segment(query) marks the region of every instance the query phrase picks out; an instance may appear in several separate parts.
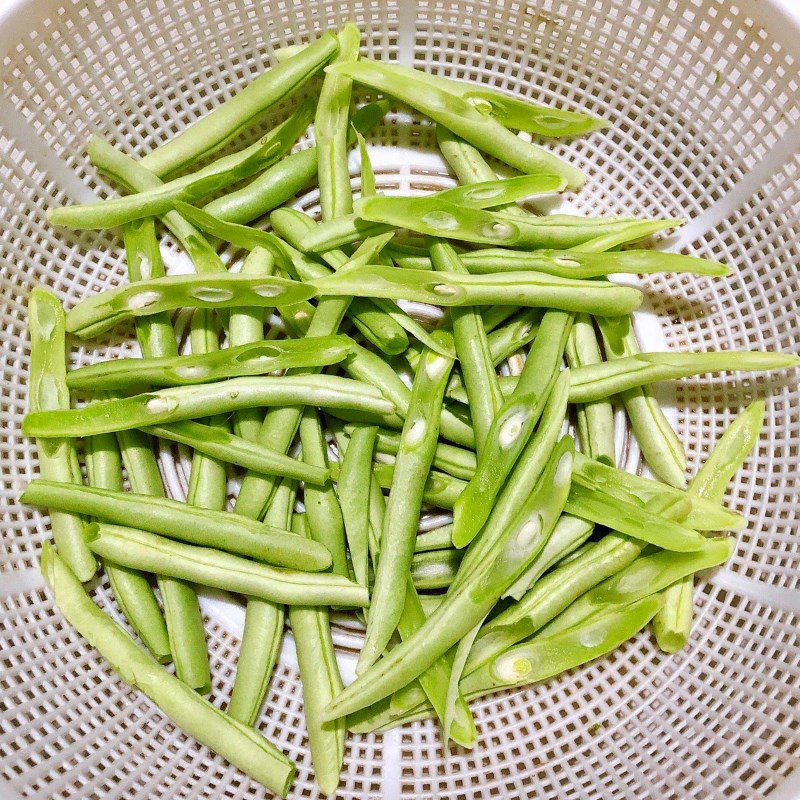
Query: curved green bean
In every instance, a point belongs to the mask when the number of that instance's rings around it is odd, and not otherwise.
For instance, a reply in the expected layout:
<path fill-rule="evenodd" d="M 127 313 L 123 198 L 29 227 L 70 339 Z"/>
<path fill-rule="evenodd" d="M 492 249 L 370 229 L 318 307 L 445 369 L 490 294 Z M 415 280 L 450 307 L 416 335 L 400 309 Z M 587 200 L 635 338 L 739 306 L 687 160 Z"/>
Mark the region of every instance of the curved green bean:
<path fill-rule="evenodd" d="M 208 586 L 289 605 L 316 605 L 350 607 L 362 607 L 368 604 L 367 590 L 342 577 L 323 572 L 301 572 L 278 568 L 217 550 L 190 545 L 136 529 L 97 523 L 88 526 L 87 537 L 89 546 L 96 554 L 122 565 L 179 578 L 203 586 Z"/>
<path fill-rule="evenodd" d="M 184 168 L 221 148 L 258 119 L 272 106 L 302 86 L 334 56 L 338 49 L 338 42 L 334 34 L 326 31 L 313 43 L 295 57 L 275 66 L 254 80 L 232 97 L 212 111 L 195 122 L 182 132 L 141 159 L 142 166 L 158 176 L 164 176 Z"/>
<path fill-rule="evenodd" d="M 174 500 L 36 479 L 29 484 L 22 496 L 21 501 L 33 505 L 50 503 L 55 507 L 120 525 L 134 525 L 146 531 L 193 544 L 220 549 L 262 560 L 273 565 L 308 571 L 323 570 L 330 566 L 331 558 L 325 547 L 317 543 L 244 517 L 215 509 L 195 507 Z"/>
<path fill-rule="evenodd" d="M 28 314 L 31 350 L 28 380 L 30 413 L 69 413 L 70 401 L 66 381 L 65 315 L 61 303 L 50 291 L 42 287 L 35 287 L 29 295 Z M 84 522 L 78 515 L 61 511 L 54 508 L 50 516 L 50 524 L 56 546 L 65 561 L 81 581 L 88 581 L 97 570 L 97 561 L 84 543 Z M 74 442 L 66 438 L 37 439 L 39 471 L 43 478 L 78 484 L 82 482 Z"/>
<path fill-rule="evenodd" d="M 547 151 L 522 140 L 498 122 L 482 113 L 466 100 L 437 85 L 415 75 L 411 76 L 396 69 L 395 65 L 363 60 L 355 63 L 341 64 L 329 68 L 329 72 L 348 76 L 357 82 L 393 96 L 424 114 L 472 144 L 526 174 L 537 173 L 548 173 L 560 175 L 566 179 L 570 188 L 579 188 L 585 181 L 585 176 L 578 170 Z"/>
<path fill-rule="evenodd" d="M 281 377 L 251 377 L 230 379 L 211 384 L 170 388 L 130 397 L 97 401 L 80 409 L 29 413 L 23 423 L 23 430 L 28 435 L 47 437 L 82 436 L 194 419 L 251 407 L 305 405 L 345 409 L 374 414 L 393 414 L 397 408 L 378 389 L 354 380 L 328 375 L 294 375 Z"/>

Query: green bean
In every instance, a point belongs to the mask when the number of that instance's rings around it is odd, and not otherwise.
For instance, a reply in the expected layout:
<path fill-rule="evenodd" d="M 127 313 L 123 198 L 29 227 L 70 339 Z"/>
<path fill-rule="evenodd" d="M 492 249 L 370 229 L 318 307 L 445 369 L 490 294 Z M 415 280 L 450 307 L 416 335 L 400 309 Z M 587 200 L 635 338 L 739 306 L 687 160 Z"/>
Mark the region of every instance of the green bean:
<path fill-rule="evenodd" d="M 785 352 L 729 351 L 691 353 L 669 352 L 646 352 L 594 364 L 583 364 L 580 369 L 573 370 L 570 397 L 571 402 L 583 403 L 595 401 L 655 382 L 720 371 L 764 371 L 793 368 L 800 365 L 800 356 Z"/>
<path fill-rule="evenodd" d="M 639 557 L 629 565 L 584 594 L 561 613 L 541 632 L 541 636 L 547 637 L 582 623 L 586 619 L 612 606 L 627 604 L 659 592 L 686 575 L 724 563 L 733 551 L 735 543 L 732 538 L 704 539 L 701 549 L 692 553 L 676 553 L 665 550 Z"/>
<path fill-rule="evenodd" d="M 227 463 L 233 464 L 262 473 L 300 480 L 316 485 L 321 485 L 329 479 L 331 473 L 326 469 L 308 464 L 258 443 L 253 439 L 246 439 L 221 429 L 190 421 L 184 421 L 169 424 L 148 427 L 146 431 L 154 436 L 187 445 L 197 451 Z"/>
<path fill-rule="evenodd" d="M 164 184 L 155 174 L 131 157 L 122 153 L 98 137 L 91 136 L 88 145 L 88 154 L 91 162 L 100 170 L 130 191 L 141 192 L 159 188 Z M 175 210 L 163 214 L 162 221 L 180 242 L 190 257 L 197 272 L 203 274 L 225 273 L 226 268 L 216 251 L 199 231 Z"/>
<path fill-rule="evenodd" d="M 175 724 L 222 756 L 262 785 L 282 796 L 286 795 L 296 772 L 291 762 L 260 734 L 230 718 L 165 670 L 149 655 L 138 647 L 127 633 L 95 605 L 63 560 L 45 543 L 42 550 L 41 561 L 42 574 L 51 590 L 56 604 L 64 616 L 112 666 L 124 681 L 138 688 L 158 706 Z"/>
<path fill-rule="evenodd" d="M 372 611 L 368 616 L 367 630 L 357 669 L 362 671 L 375 662 L 385 649 L 401 615 L 404 599 L 403 585 L 411 563 L 423 498 L 425 478 L 430 469 L 439 433 L 439 422 L 444 391 L 454 361 L 431 351 L 425 350 L 414 383 L 399 446 L 381 539 L 381 556 L 378 562 L 372 596 Z"/>
<path fill-rule="evenodd" d="M 385 399 L 379 390 L 360 382 L 335 376 L 308 375 L 295 375 L 282 377 L 251 377 L 230 379 L 207 385 L 175 387 L 124 398 L 97 401 L 80 409 L 29 413 L 22 424 L 26 435 L 47 437 L 66 436 L 81 436 L 174 422 L 261 406 L 314 405 L 326 408 L 341 408 L 376 414 L 393 414 L 396 406 Z"/>
<path fill-rule="evenodd" d="M 140 219 L 123 226 L 123 237 L 126 254 L 128 278 L 130 283 L 166 276 L 165 270 L 155 231 L 155 223 L 153 219 Z M 171 320 L 167 311 L 146 317 L 139 317 L 136 322 L 136 334 L 142 353 L 145 357 L 170 357 L 177 356 L 177 346 Z M 67 374 L 67 385 L 72 386 L 70 381 L 74 371 Z"/>
<path fill-rule="evenodd" d="M 583 452 L 592 459 L 614 466 L 616 464 L 614 410 L 609 400 L 605 398 L 578 404 L 576 411 L 578 438 Z M 565 350 L 567 363 L 571 370 L 571 392 L 575 391 L 574 383 L 581 368 L 591 369 L 591 366 L 603 363 L 591 318 L 587 315 L 579 315 L 574 322 Z"/>
<path fill-rule="evenodd" d="M 685 488 L 686 455 L 682 444 L 663 412 L 656 399 L 647 388 L 641 387 L 629 390 L 620 396 L 633 433 L 647 464 L 657 478 L 677 488 Z M 607 361 L 638 355 L 639 348 L 630 317 L 600 318 L 596 319 L 602 336 Z"/>
<path fill-rule="evenodd" d="M 238 655 L 235 679 L 226 713 L 243 724 L 251 726 L 255 723 L 266 693 L 270 679 L 279 654 L 284 625 L 284 609 L 282 605 L 250 597 L 247 600 L 243 633 Z M 265 519 L 267 525 L 288 530 L 291 526 L 291 517 L 295 496 L 294 483 L 285 479 L 277 488 Z"/>
<path fill-rule="evenodd" d="M 570 482 L 571 441 L 567 436 L 553 451 L 536 490 L 526 500 L 513 521 L 469 580 L 452 587 L 442 603 L 415 634 L 393 649 L 341 693 L 328 707 L 326 718 L 334 719 L 366 707 L 408 684 L 459 641 L 482 620 L 508 588 L 518 579 L 530 562 L 542 549 L 560 515 Z"/>
<path fill-rule="evenodd" d="M 192 458 L 187 495 L 187 503 L 191 505 L 223 511 L 227 502 L 227 479 L 225 463 L 216 457 L 195 449 Z M 211 353 L 219 350 L 220 327 L 212 309 L 197 309 L 191 319 L 190 338 L 192 352 L 198 354 Z M 209 429 L 223 433 L 229 433 L 226 415 L 218 415 L 207 419 Z"/>
<path fill-rule="evenodd" d="M 178 677 L 187 685 L 203 693 L 210 691 L 210 672 L 203 620 L 195 590 L 186 582 L 160 575 L 157 579 L 169 638 L 169 647 Z M 118 431 L 116 436 L 129 481 L 134 492 L 161 497 L 165 496 L 161 475 L 148 435 L 136 430 Z M 165 273 L 152 218 L 129 223 L 123 229 L 130 283 L 141 280 L 162 277 Z M 168 314 L 164 313 L 136 319 L 136 332 L 144 357 L 178 357 L 176 340 Z M 199 244 L 190 251 L 199 269 L 224 269 L 214 250 L 199 236 Z M 122 159 L 125 170 L 132 163 L 134 173 L 139 174 L 138 164 L 126 156 Z M 182 219 L 178 229 L 187 225 Z M 116 157 L 114 148 L 109 148 Z"/>
<path fill-rule="evenodd" d="M 633 502 L 626 501 L 595 488 L 589 489 L 574 482 L 566 506 L 567 513 L 604 525 L 667 550 L 682 552 L 695 551 L 702 548 L 704 539 L 698 532 Z"/>
<path fill-rule="evenodd" d="M 295 605 L 289 608 L 289 618 L 295 643 L 303 693 L 303 708 L 310 751 L 317 784 L 323 794 L 334 794 L 338 786 L 344 754 L 346 727 L 344 720 L 329 722 L 323 721 L 324 708 L 344 689 L 331 636 L 329 613 L 327 608 Z M 308 536 L 308 525 L 304 515 L 295 514 L 292 525 L 294 532 Z"/>
<path fill-rule="evenodd" d="M 99 362 L 67 372 L 67 385 L 72 389 L 88 391 L 133 389 L 144 385 L 170 387 L 202 384 L 229 378 L 262 375 L 287 368 L 324 366 L 340 362 L 352 351 L 353 341 L 344 335 L 252 342 L 213 352 L 161 358 L 127 359 Z"/>
<path fill-rule="evenodd" d="M 391 267 L 369 266 L 329 276 L 310 283 L 320 295 L 376 297 L 411 300 L 441 306 L 461 306 L 505 304 L 552 308 L 571 311 L 610 315 L 627 314 L 641 304 L 642 295 L 637 289 L 598 281 L 587 282 L 558 278 L 538 273 L 501 273 L 490 275 L 449 274 L 445 276 L 424 271 L 400 270 Z"/>
<path fill-rule="evenodd" d="M 571 563 L 560 566 L 537 581 L 521 599 L 500 613 L 482 628 L 474 644 L 464 671 L 465 675 L 469 675 L 521 641 L 529 638 L 564 611 L 583 594 L 633 563 L 643 550 L 643 543 L 612 531 L 601 539 L 588 545 L 586 551 Z M 567 515 L 561 519 L 575 520 Z"/>
<path fill-rule="evenodd" d="M 325 570 L 331 563 L 330 555 L 324 547 L 316 543 L 249 519 L 211 508 L 193 507 L 175 500 L 36 479 L 29 484 L 22 496 L 22 502 L 38 505 L 48 502 L 59 508 L 120 525 L 130 525 L 133 521 L 138 528 L 177 540 L 206 547 L 213 547 L 259 559 L 278 566 L 309 571 Z"/>
<path fill-rule="evenodd" d="M 348 113 L 351 99 L 352 81 L 346 76 L 326 73 L 318 100 L 314 128 L 318 161 L 318 172 L 321 214 L 324 221 L 352 212 L 352 200 L 347 151 Z M 346 23 L 338 33 L 339 52 L 333 63 L 344 63 L 355 62 L 359 57 L 360 30 L 352 23 Z"/>
<path fill-rule="evenodd" d="M 113 327 L 121 321 L 133 317 L 145 316 L 186 306 L 204 308 L 227 308 L 239 306 L 274 306 L 294 303 L 312 297 L 314 293 L 301 283 L 271 276 L 259 277 L 237 274 L 218 275 L 176 275 L 154 279 L 98 293 L 78 303 L 67 313 L 67 330 L 84 338 L 95 336 Z"/>
<path fill-rule="evenodd" d="M 366 589 L 350 581 L 327 572 L 304 572 L 276 568 L 266 564 L 214 549 L 186 544 L 141 530 L 113 525 L 95 523 L 87 527 L 88 546 L 97 554 L 122 565 L 183 579 L 204 586 L 208 586 L 289 605 L 327 605 L 347 607 L 360 607 L 369 604 Z M 317 543 L 307 541 L 306 547 Z"/>
<path fill-rule="evenodd" d="M 312 44 L 296 57 L 274 67 L 254 80 L 231 98 L 191 125 L 185 130 L 141 159 L 141 165 L 160 177 L 185 168 L 202 158 L 218 150 L 263 116 L 268 109 L 301 87 L 323 67 L 337 52 L 338 44 L 336 36 L 326 31 Z"/>
<path fill-rule="evenodd" d="M 366 141 L 364 137 L 358 129 L 353 125 L 351 125 L 354 134 L 359 147 L 361 180 L 360 193 L 361 197 L 373 196 L 377 193 L 375 176 Z"/>
<path fill-rule="evenodd" d="M 236 347 L 264 344 L 264 329 L 267 315 L 264 309 L 242 308 L 231 311 L 228 323 L 228 355 Z M 259 408 L 241 410 L 233 416 L 232 426 L 234 434 L 251 442 L 255 442 L 263 420 L 263 413 Z M 275 271 L 275 256 L 272 252 L 264 248 L 257 247 L 247 255 L 242 265 L 241 273 L 254 276 L 269 276 Z M 285 342 L 294 340 L 282 340 Z"/>
<path fill-rule="evenodd" d="M 583 253 L 572 250 L 526 250 L 520 251 L 501 248 L 487 248 L 464 253 L 460 256 L 464 265 L 470 273 L 479 274 L 519 271 L 536 271 L 567 278 L 586 279 L 615 274 L 685 273 L 718 277 L 730 275 L 730 269 L 721 263 L 695 257 L 652 250 L 630 250 L 602 253 Z M 431 269 L 430 258 L 426 255 L 395 255 L 395 248 L 391 248 L 399 267 L 411 269 Z M 657 221 L 653 232 L 658 232 L 664 223 Z"/>
<path fill-rule="evenodd" d="M 279 206 L 293 197 L 315 180 L 318 164 L 318 152 L 315 146 L 291 154 L 268 169 L 244 187 L 214 200 L 204 206 L 204 211 L 226 222 L 246 224 Z M 386 100 L 368 104 L 355 111 L 351 118 L 352 128 L 361 133 L 368 131 L 382 119 L 390 107 Z M 355 140 L 349 133 L 348 146 Z"/>
<path fill-rule="evenodd" d="M 360 332 L 379 349 L 388 354 L 397 354 L 404 351 L 408 345 L 408 338 L 398 323 L 376 309 L 371 301 L 356 298 L 351 299 L 347 307 L 349 315 Z M 316 224 L 307 215 L 292 209 L 278 209 L 270 215 L 270 220 L 275 230 L 293 246 L 297 245 L 304 232 L 314 228 Z M 332 274 L 328 269 L 306 257 L 302 263 L 308 268 L 299 275 L 306 282 Z M 342 251 L 332 250 L 323 256 L 334 270 L 349 268 L 350 258 Z M 372 237 L 364 243 L 368 249 L 374 247 L 373 253 L 388 240 L 384 238 Z M 326 303 L 336 308 L 347 301 L 340 298 L 335 300 L 327 299 Z"/>
<path fill-rule="evenodd" d="M 307 521 L 311 532 L 311 538 L 325 546 L 332 558 L 331 571 L 335 574 L 346 576 L 348 571 L 345 541 L 344 520 L 334 488 L 329 481 L 321 485 L 307 485 L 304 490 L 304 501 Z M 299 426 L 304 462 L 328 470 L 327 445 L 319 418 L 315 409 L 305 408 Z"/>
<path fill-rule="evenodd" d="M 29 409 L 31 413 L 69 413 L 70 401 L 66 381 L 65 315 L 60 302 L 49 290 L 37 285 L 30 293 L 28 311 L 31 351 L 28 381 L 29 389 Z M 67 564 L 81 581 L 89 581 L 96 571 L 97 562 L 83 541 L 84 522 L 80 517 L 54 508 L 50 514 L 50 524 L 56 546 Z M 69 438 L 37 439 L 39 471 L 44 479 L 81 484 L 81 474 L 74 443 Z"/>
<path fill-rule="evenodd" d="M 625 218 L 590 218 L 570 215 L 524 216 L 513 214 L 508 211 L 492 211 L 464 207 L 436 196 L 414 197 L 394 197 L 376 196 L 359 200 L 355 205 L 360 231 L 375 225 L 387 225 L 411 230 L 423 234 L 473 243 L 530 249 L 539 248 L 548 250 L 568 248 L 596 239 L 599 235 L 625 233 L 627 238 L 635 239 L 659 229 L 675 227 L 683 222 L 679 218 L 656 221 Z M 331 245 L 320 235 L 319 239 L 306 243 L 314 250 L 325 250 Z M 345 236 L 344 224 L 338 229 L 330 231 L 341 238 Z M 352 224 L 347 236 L 353 237 Z"/>
<path fill-rule="evenodd" d="M 763 401 L 756 401 L 749 406 L 737 417 L 718 441 L 706 460 L 688 486 L 687 493 L 692 499 L 702 499 L 714 502 L 721 502 L 728 484 L 736 471 L 742 464 L 757 440 L 764 420 L 765 405 Z M 690 574 L 683 577 L 664 590 L 662 607 L 653 619 L 653 629 L 659 648 L 668 653 L 676 652 L 684 647 L 690 635 L 693 618 L 693 596 L 694 576 Z"/>
<path fill-rule="evenodd" d="M 680 521 L 697 530 L 724 530 L 741 529 L 747 524 L 744 518 L 713 501 L 693 493 L 674 488 L 662 482 L 623 471 L 591 460 L 577 452 L 573 464 L 573 480 L 587 488 L 597 488 L 623 500 L 627 500 L 660 509 L 663 513 L 668 510 L 679 510 Z"/>
<path fill-rule="evenodd" d="M 411 561 L 410 572 L 415 589 L 419 591 L 428 591 L 446 588 L 451 585 L 457 573 L 463 556 L 463 552 L 454 548 L 448 548 L 419 553 L 415 552 Z"/>
<path fill-rule="evenodd" d="M 313 115 L 313 101 L 309 98 L 284 122 L 262 137 L 254 144 L 236 153 L 219 159 L 202 169 L 143 192 L 90 204 L 75 205 L 52 209 L 47 214 L 50 223 L 75 230 L 113 228 L 141 218 L 163 215 L 171 210 L 178 199 L 191 203 L 260 172 L 288 152 L 298 137 L 305 131 Z"/>
<path fill-rule="evenodd" d="M 469 696 L 476 696 L 501 688 L 529 684 L 574 668 L 610 652 L 639 631 L 651 620 L 659 608 L 661 602 L 659 597 L 651 595 L 628 605 L 613 606 L 604 612 L 585 620 L 581 625 L 513 647 L 496 658 L 488 670 L 488 679 L 481 672 L 475 673 L 465 681 L 465 690 Z"/>
<path fill-rule="evenodd" d="M 104 566 L 114 596 L 121 611 L 141 640 L 160 663 L 167 663 L 171 658 L 167 628 L 153 590 L 146 576 L 137 571 L 118 566 L 107 562 Z M 85 439 L 84 446 L 89 486 L 121 491 L 123 487 L 122 461 L 115 437 L 111 433 Z"/>
<path fill-rule="evenodd" d="M 452 530 L 452 524 L 447 524 L 433 530 L 418 534 L 415 541 L 415 554 L 433 551 L 450 549 L 452 544 L 451 540 Z"/>
<path fill-rule="evenodd" d="M 522 140 L 494 119 L 483 114 L 469 102 L 436 84 L 398 70 L 392 65 L 363 60 L 356 63 L 340 64 L 330 68 L 329 72 L 346 75 L 356 81 L 393 96 L 439 123 L 467 141 L 524 173 L 552 173 L 564 177 L 571 188 L 579 188 L 586 179 L 581 172 L 547 151 Z"/>
<path fill-rule="evenodd" d="M 436 131 L 437 144 L 443 156 L 461 184 L 474 184 L 498 179 L 494 169 L 486 161 L 477 148 L 456 135 L 446 127 L 436 124 Z"/>
<path fill-rule="evenodd" d="M 368 486 L 371 478 L 372 459 L 378 428 L 373 426 L 357 425 L 352 429 L 346 453 L 342 459 L 337 488 L 353 570 L 358 584 L 368 586 L 368 568 L 369 506 L 364 501 L 365 486 Z"/>
<path fill-rule="evenodd" d="M 572 323 L 572 315 L 559 311 L 548 311 L 543 317 L 537 337 L 529 353 L 514 393 L 507 398 L 492 422 L 483 454 L 479 457 L 476 472 L 457 502 L 454 511 L 453 543 L 459 548 L 469 543 L 481 529 L 491 512 L 499 491 L 530 438 L 556 380 L 565 345 Z"/>

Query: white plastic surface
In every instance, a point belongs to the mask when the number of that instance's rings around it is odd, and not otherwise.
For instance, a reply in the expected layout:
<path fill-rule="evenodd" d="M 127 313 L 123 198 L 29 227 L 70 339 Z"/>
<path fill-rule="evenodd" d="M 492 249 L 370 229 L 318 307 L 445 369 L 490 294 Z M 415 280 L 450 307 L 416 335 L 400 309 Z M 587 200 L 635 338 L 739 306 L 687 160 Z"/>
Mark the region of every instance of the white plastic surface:
<path fill-rule="evenodd" d="M 608 117 L 613 129 L 550 147 L 567 155 L 590 175 L 588 185 L 569 202 L 581 212 L 684 216 L 691 221 L 667 246 L 725 261 L 736 269 L 727 281 L 688 276 L 651 276 L 643 281 L 653 311 L 643 332 L 647 345 L 698 350 L 733 346 L 797 350 L 800 247 L 800 30 L 796 0 L 780 4 L 766 0 L 390 0 L 384 3 L 226 0 L 118 0 L 113 3 L 18 0 L 0 20 L 3 87 L 0 99 L 0 353 L 2 376 L 0 627 L 0 798 L 242 799 L 264 797 L 264 791 L 169 724 L 149 701 L 126 687 L 55 611 L 37 570 L 37 551 L 48 534 L 47 517 L 19 505 L 19 491 L 37 471 L 35 451 L 19 430 L 25 409 L 28 356 L 24 309 L 30 287 L 42 280 L 68 303 L 124 279 L 122 240 L 110 232 L 63 233 L 46 225 L 44 208 L 110 192 L 84 158 L 85 139 L 95 131 L 138 156 L 232 94 L 272 63 L 272 50 L 353 18 L 364 32 L 362 52 Z M 665 658 L 645 633 L 604 659 L 552 681 L 475 702 L 480 743 L 472 752 L 443 752 L 436 726 L 421 722 L 383 736 L 349 736 L 340 795 L 353 798 L 794 798 L 800 796 L 800 641 L 800 541 L 797 521 L 800 419 L 797 379 L 742 376 L 684 380 L 674 389 L 674 419 L 693 471 L 736 412 L 754 396 L 767 396 L 768 419 L 758 447 L 731 486 L 727 501 L 750 520 L 730 563 L 697 589 L 695 631 L 686 650 Z M 450 183 L 427 124 L 402 112 L 370 135 L 378 178 L 385 191 L 424 191 Z M 300 766 L 292 797 L 316 797 L 306 743 L 296 662 L 288 638 L 258 726 Z M 212 700 L 224 705 L 232 683 L 243 613 L 236 601 L 210 594 L 203 599 L 215 681 Z M 336 635 L 346 670 L 357 642 L 357 629 L 342 625 Z M 185 467 L 168 457 L 162 463 L 176 495 L 185 487 Z M 186 269 L 185 257 L 168 234 L 162 246 L 170 270 Z M 118 617 L 105 580 L 94 591 L 98 603 Z M 314 210 L 317 196 L 310 191 L 297 205 Z M 118 337 L 108 346 L 129 347 Z"/>

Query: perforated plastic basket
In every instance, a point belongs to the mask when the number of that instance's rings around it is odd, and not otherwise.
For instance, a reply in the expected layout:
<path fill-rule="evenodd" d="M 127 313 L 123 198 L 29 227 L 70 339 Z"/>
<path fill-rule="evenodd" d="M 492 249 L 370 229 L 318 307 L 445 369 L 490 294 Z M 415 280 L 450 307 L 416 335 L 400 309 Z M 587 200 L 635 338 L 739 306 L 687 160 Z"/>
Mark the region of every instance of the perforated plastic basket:
<path fill-rule="evenodd" d="M 148 700 L 125 686 L 55 610 L 38 571 L 37 552 L 48 531 L 47 518 L 18 504 L 20 490 L 38 469 L 33 445 L 21 435 L 29 352 L 24 318 L 28 292 L 40 280 L 52 286 L 67 303 L 124 279 L 123 244 L 113 233 L 65 234 L 46 225 L 45 207 L 107 195 L 109 189 L 86 164 L 83 145 L 94 131 L 129 153 L 141 155 L 231 95 L 274 61 L 272 50 L 353 18 L 364 31 L 363 53 L 603 115 L 615 124 L 607 131 L 554 147 L 590 174 L 589 183 L 570 203 L 582 213 L 688 216 L 690 222 L 666 247 L 726 261 L 736 269 L 728 280 L 656 275 L 643 281 L 652 309 L 642 330 L 651 345 L 696 350 L 730 347 L 795 349 L 800 288 L 800 117 L 798 0 L 572 0 L 391 0 L 385 3 L 224 0 L 118 0 L 108 2 L 17 2 L 0 14 L 0 52 L 4 82 L 0 107 L 0 247 L 2 378 L 0 629 L 0 798 L 257 798 L 265 791 L 172 726 Z M 384 736 L 349 736 L 340 795 L 361 798 L 800 798 L 800 641 L 800 532 L 797 525 L 800 418 L 797 386 L 784 379 L 730 377 L 679 382 L 674 394 L 675 421 L 693 470 L 739 408 L 755 395 L 767 395 L 768 419 L 760 443 L 730 489 L 729 503 L 750 521 L 729 564 L 697 589 L 695 630 L 686 650 L 665 658 L 644 633 L 605 659 L 523 691 L 506 692 L 474 703 L 480 740 L 473 752 L 443 752 L 436 726 L 420 722 Z M 384 191 L 422 191 L 450 183 L 426 122 L 396 113 L 370 139 Z M 292 797 L 316 796 L 305 738 L 298 670 L 288 637 L 258 727 L 300 765 Z M 219 595 L 203 595 L 217 704 L 224 703 L 231 688 L 243 615 L 237 602 Z M 180 497 L 187 475 L 179 454 L 163 453 L 162 463 L 171 492 Z M 336 634 L 345 673 L 351 671 L 358 633 L 342 624 Z M 162 250 L 171 271 L 188 268 L 179 246 L 166 234 Z M 105 581 L 95 591 L 96 602 L 119 619 Z M 619 454 L 635 466 L 638 455 L 622 440 Z M 312 191 L 297 203 L 314 212 L 317 195 Z"/>

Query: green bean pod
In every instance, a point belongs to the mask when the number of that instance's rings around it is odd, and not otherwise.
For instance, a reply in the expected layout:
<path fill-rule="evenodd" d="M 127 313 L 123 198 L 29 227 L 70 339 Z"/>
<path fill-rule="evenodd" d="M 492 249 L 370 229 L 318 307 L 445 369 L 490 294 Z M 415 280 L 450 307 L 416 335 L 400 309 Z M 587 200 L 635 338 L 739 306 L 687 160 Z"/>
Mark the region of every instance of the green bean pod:
<path fill-rule="evenodd" d="M 585 176 L 578 170 L 547 151 L 522 140 L 494 119 L 485 115 L 466 100 L 425 79 L 396 70 L 395 65 L 363 60 L 355 63 L 338 64 L 328 71 L 347 76 L 378 91 L 391 95 L 442 125 L 472 144 L 526 174 L 545 173 L 557 174 L 565 178 L 571 188 L 579 188 L 585 181 Z"/>
<path fill-rule="evenodd" d="M 439 433 L 439 421 L 444 391 L 454 361 L 426 349 L 414 380 L 411 397 L 398 449 L 381 540 L 381 555 L 377 566 L 365 641 L 358 662 L 357 671 L 362 671 L 375 662 L 385 649 L 401 615 L 405 599 L 404 586 L 411 563 L 424 493 L 425 478 L 430 469 Z"/>
<path fill-rule="evenodd" d="M 75 205 L 52 209 L 47 215 L 50 223 L 76 230 L 113 228 L 141 218 L 163 215 L 172 209 L 176 200 L 192 203 L 249 177 L 273 163 L 288 152 L 296 140 L 305 130 L 313 115 L 313 101 L 309 98 L 284 122 L 262 137 L 254 144 L 234 154 L 221 158 L 198 171 L 165 183 L 158 187 L 134 194 L 90 204 Z"/>
<path fill-rule="evenodd" d="M 295 768 L 289 760 L 259 733 L 227 716 L 163 668 L 150 656 L 138 647 L 127 633 L 95 605 L 63 560 L 45 542 L 41 557 L 41 571 L 53 594 L 56 604 L 66 618 L 111 665 L 124 681 L 138 688 L 155 703 L 175 724 L 222 756 L 262 785 L 282 796 L 286 795 L 294 778 Z"/>
<path fill-rule="evenodd" d="M 211 384 L 170 388 L 124 398 L 97 401 L 80 409 L 29 413 L 22 424 L 27 435 L 47 437 L 71 436 L 75 437 L 168 423 L 261 406 L 315 405 L 325 408 L 340 408 L 375 414 L 392 414 L 396 405 L 385 399 L 379 390 L 357 381 L 328 375 L 294 375 L 281 377 L 251 377 L 230 379 Z"/>
<path fill-rule="evenodd" d="M 331 564 L 330 555 L 322 545 L 243 517 L 215 509 L 195 507 L 170 499 L 61 483 L 36 479 L 29 484 L 21 498 L 23 502 L 38 505 L 48 502 L 59 508 L 120 525 L 130 525 L 133 521 L 138 528 L 174 539 L 206 547 L 213 547 L 259 559 L 278 566 L 309 571 L 319 571 L 327 568 Z"/>
<path fill-rule="evenodd" d="M 95 336 L 113 327 L 121 321 L 133 317 L 145 316 L 183 307 L 192 307 L 218 309 L 240 306 L 270 307 L 295 303 L 313 297 L 313 291 L 298 282 L 272 276 L 257 277 L 229 273 L 217 275 L 176 275 L 153 279 L 98 293 L 78 303 L 67 313 L 67 330 L 84 338 Z"/>
<path fill-rule="evenodd" d="M 86 391 L 127 390 L 146 385 L 164 387 L 197 385 L 230 378 L 263 375 L 280 370 L 298 367 L 319 367 L 341 362 L 352 350 L 353 341 L 346 335 L 251 342 L 212 352 L 162 358 L 122 359 L 100 362 L 75 369 L 67 373 L 67 386 L 72 389 Z"/>
<path fill-rule="evenodd" d="M 642 296 L 638 289 L 598 281 L 586 282 L 554 277 L 534 272 L 498 273 L 493 275 L 449 274 L 445 275 L 423 271 L 401 270 L 391 267 L 369 266 L 315 280 L 310 283 L 321 296 L 355 296 L 410 300 L 441 306 L 466 306 L 500 304 L 550 308 L 610 316 L 630 313 L 640 305 Z"/>
<path fill-rule="evenodd" d="M 189 166 L 200 159 L 218 150 L 255 122 L 271 107 L 302 86 L 321 69 L 338 51 L 338 41 L 333 33 L 327 31 L 296 57 L 274 67 L 255 79 L 231 98 L 141 159 L 142 166 L 158 176 L 164 176 Z"/>
<path fill-rule="evenodd" d="M 65 315 L 60 302 L 50 291 L 42 287 L 36 287 L 31 291 L 28 307 L 31 351 L 28 381 L 29 389 L 29 410 L 31 414 L 70 413 L 70 401 L 66 381 Z M 50 524 L 56 546 L 63 559 L 81 581 L 88 581 L 98 569 L 96 560 L 83 541 L 84 523 L 78 514 L 64 512 L 54 508 L 50 517 Z M 40 475 L 46 479 L 81 484 L 81 474 L 73 440 L 58 437 L 49 439 L 37 439 Z"/>
<path fill-rule="evenodd" d="M 411 563 L 410 570 L 411 579 L 416 590 L 421 591 L 429 591 L 443 589 L 451 585 L 457 573 L 463 557 L 463 551 L 451 547 L 422 553 L 414 553 Z"/>

